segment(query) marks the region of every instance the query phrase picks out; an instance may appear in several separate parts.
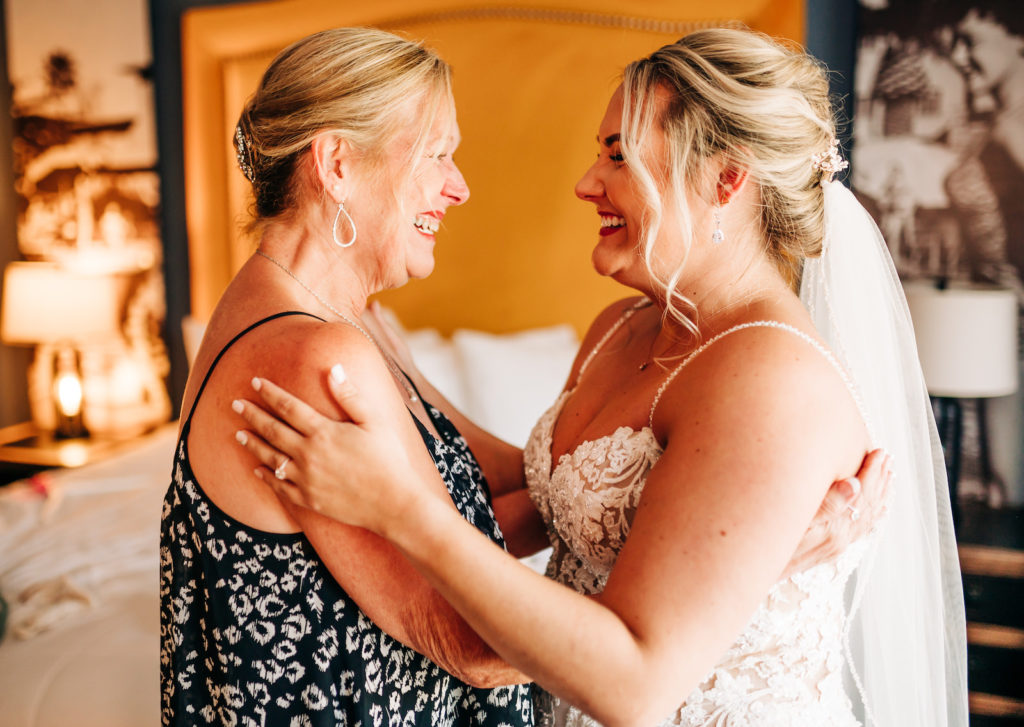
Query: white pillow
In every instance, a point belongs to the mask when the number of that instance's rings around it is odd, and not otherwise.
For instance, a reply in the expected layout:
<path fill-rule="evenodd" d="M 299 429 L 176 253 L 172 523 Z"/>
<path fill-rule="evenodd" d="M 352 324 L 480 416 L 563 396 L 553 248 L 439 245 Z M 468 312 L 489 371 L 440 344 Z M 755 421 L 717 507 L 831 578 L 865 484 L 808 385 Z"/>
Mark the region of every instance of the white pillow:
<path fill-rule="evenodd" d="M 460 362 L 451 340 L 445 338 L 435 329 L 419 329 L 410 331 L 402 331 L 402 336 L 409 348 L 416 366 L 430 383 L 456 408 L 469 416 L 467 409 L 467 389 Z"/>
<path fill-rule="evenodd" d="M 563 387 L 578 348 L 578 342 L 574 329 L 568 324 L 508 334 L 493 334 L 470 330 L 457 330 L 453 336 L 454 347 L 460 363 L 467 399 L 465 413 L 480 426 L 512 444 L 523 447 L 536 421 L 551 406 Z"/>

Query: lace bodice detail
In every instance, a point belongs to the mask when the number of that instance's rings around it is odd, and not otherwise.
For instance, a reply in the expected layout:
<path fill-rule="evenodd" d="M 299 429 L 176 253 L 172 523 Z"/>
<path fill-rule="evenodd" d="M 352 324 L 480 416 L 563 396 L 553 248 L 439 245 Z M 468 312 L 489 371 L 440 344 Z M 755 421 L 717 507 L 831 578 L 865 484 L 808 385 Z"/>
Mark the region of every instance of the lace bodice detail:
<path fill-rule="evenodd" d="M 571 392 L 566 390 L 542 417 L 534 429 L 524 451 L 526 477 L 531 497 L 546 523 L 554 549 L 546 574 L 585 593 L 596 593 L 602 590 L 628 533 L 648 472 L 663 451 L 648 426 L 638 430 L 620 426 L 612 435 L 583 443 L 572 452 L 562 456 L 552 471 L 551 437 L 558 415 Z M 579 554 L 578 558 L 567 558 L 572 554 Z"/>
<path fill-rule="evenodd" d="M 844 587 L 865 550 L 865 539 L 848 547 L 835 561 L 820 564 L 775 583 L 730 649 L 690 694 L 680 694 L 680 707 L 661 724 L 684 725 L 803 727 L 821 725 L 852 727 L 859 725 L 843 686 Z M 663 451 L 649 425 L 638 429 L 623 426 L 608 436 L 584 442 L 552 464 L 551 448 L 554 425 L 572 390 L 565 391 L 535 425 L 524 451 L 525 470 L 528 489 L 545 522 L 552 548 L 546 576 L 585 594 L 601 593 L 626 539 L 648 474 Z M 594 720 L 549 694 L 538 695 L 538 724 L 593 726 Z"/>

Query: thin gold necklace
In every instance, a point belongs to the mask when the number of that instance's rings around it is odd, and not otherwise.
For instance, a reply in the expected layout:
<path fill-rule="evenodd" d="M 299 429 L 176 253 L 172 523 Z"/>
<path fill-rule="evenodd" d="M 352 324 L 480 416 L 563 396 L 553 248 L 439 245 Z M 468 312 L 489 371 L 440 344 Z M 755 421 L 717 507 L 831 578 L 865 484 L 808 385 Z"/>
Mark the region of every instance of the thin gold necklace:
<path fill-rule="evenodd" d="M 419 397 L 417 396 L 409 378 L 405 373 L 372 335 L 360 325 L 337 309 L 297 276 L 286 266 L 275 258 L 266 253 L 261 249 L 257 249 L 256 253 L 270 261 L 283 271 L 318 301 L 322 305 L 365 336 L 377 349 L 395 378 L 400 382 L 405 390 L 410 401 L 414 403 L 419 401 Z"/>

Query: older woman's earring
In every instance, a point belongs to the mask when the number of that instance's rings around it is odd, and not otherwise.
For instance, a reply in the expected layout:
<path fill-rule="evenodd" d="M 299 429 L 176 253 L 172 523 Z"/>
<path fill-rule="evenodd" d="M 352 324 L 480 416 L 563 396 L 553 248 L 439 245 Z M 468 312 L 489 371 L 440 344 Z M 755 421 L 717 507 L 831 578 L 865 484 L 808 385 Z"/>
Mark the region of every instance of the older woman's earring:
<path fill-rule="evenodd" d="M 343 248 L 347 248 L 351 246 L 355 243 L 357 236 L 357 229 L 353 219 L 345 207 L 343 202 L 339 202 L 338 209 L 332 227 L 332 235 L 334 243 L 339 247 Z M 347 220 L 352 232 L 349 240 L 343 243 L 339 241 L 338 234 L 338 222 L 343 213 Z"/>
<path fill-rule="evenodd" d="M 724 234 L 721 228 L 721 209 L 720 205 L 716 205 L 713 209 L 713 217 L 715 228 L 713 231 L 711 238 L 712 243 L 719 244 L 724 241 Z"/>

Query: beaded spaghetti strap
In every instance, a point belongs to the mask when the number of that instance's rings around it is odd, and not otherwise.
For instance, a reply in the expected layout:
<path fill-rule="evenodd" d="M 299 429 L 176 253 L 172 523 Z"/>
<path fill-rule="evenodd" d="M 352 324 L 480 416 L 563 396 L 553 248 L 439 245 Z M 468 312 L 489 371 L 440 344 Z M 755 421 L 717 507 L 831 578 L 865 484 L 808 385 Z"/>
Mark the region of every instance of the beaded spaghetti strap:
<path fill-rule="evenodd" d="M 845 370 L 826 347 L 802 331 L 790 325 L 777 321 L 763 320 L 740 324 L 721 332 L 704 343 L 686 357 L 666 378 L 659 387 L 651 407 L 648 426 L 653 428 L 653 419 L 656 408 L 665 390 L 682 369 L 697 356 L 713 344 L 728 335 L 741 330 L 758 327 L 774 328 L 792 333 L 814 347 L 835 369 L 850 393 L 866 426 L 870 438 L 873 444 L 876 440 L 874 431 L 859 393 Z"/>
<path fill-rule="evenodd" d="M 574 385 L 578 382 L 593 359 L 597 354 L 626 321 L 634 315 L 637 310 L 651 305 L 651 300 L 647 298 L 643 298 L 627 309 L 619 318 L 605 333 L 595 346 L 591 350 L 583 362 L 577 375 L 576 381 Z"/>

